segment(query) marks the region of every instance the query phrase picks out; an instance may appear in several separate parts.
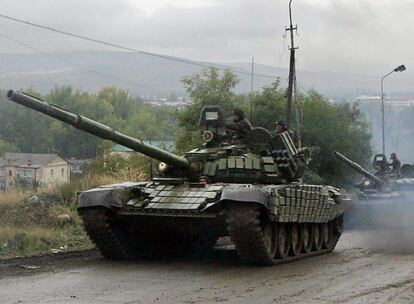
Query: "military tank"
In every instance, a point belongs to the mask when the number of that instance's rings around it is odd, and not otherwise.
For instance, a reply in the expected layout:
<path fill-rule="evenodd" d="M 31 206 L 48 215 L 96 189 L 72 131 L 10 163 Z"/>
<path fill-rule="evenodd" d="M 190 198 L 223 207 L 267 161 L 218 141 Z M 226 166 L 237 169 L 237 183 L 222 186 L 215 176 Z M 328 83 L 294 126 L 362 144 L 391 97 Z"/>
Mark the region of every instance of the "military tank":
<path fill-rule="evenodd" d="M 72 113 L 24 93 L 10 90 L 7 95 L 8 99 L 71 125 L 81 130 L 132 149 L 159 161 L 157 173 L 151 180 L 144 182 L 129 182 L 103 186 L 78 193 L 77 208 L 89 236 L 107 259 L 122 259 L 156 255 L 180 248 L 211 249 L 219 237 L 230 236 L 239 257 L 244 263 L 271 265 L 288 262 L 333 251 L 342 233 L 344 208 L 347 200 L 339 189 L 330 186 L 302 184 L 301 180 L 310 154 L 306 148 L 297 149 L 288 132 L 274 136 L 265 128 L 253 128 L 246 138 L 236 140 L 228 136 L 222 110 L 216 106 L 205 106 L 200 113 L 200 132 L 204 141 L 203 145 L 180 156 L 145 143 L 81 115 Z"/>
<path fill-rule="evenodd" d="M 388 229 L 391 231 L 412 231 L 412 220 L 414 217 L 414 210 L 412 202 L 412 197 L 414 193 L 414 178 L 413 169 L 410 164 L 405 164 L 401 167 L 401 171 L 396 173 L 389 169 L 389 165 L 385 155 L 379 154 L 374 156 L 373 163 L 374 173 L 370 172 L 357 163 L 338 152 L 334 152 L 335 156 L 348 166 L 365 178 L 353 185 L 358 189 L 347 213 L 346 223 L 348 228 L 377 229 Z"/>
<path fill-rule="evenodd" d="M 400 172 L 396 173 L 389 169 L 389 165 L 386 156 L 383 154 L 378 154 L 374 156 L 372 165 L 376 173 L 371 173 L 360 165 L 354 162 L 339 152 L 334 152 L 334 156 L 341 160 L 345 164 L 365 178 L 353 186 L 359 189 L 358 196 L 359 200 L 365 200 L 369 201 L 374 200 L 381 200 L 388 201 L 394 199 L 399 199 L 414 193 L 414 167 L 409 164 L 402 165 Z"/>

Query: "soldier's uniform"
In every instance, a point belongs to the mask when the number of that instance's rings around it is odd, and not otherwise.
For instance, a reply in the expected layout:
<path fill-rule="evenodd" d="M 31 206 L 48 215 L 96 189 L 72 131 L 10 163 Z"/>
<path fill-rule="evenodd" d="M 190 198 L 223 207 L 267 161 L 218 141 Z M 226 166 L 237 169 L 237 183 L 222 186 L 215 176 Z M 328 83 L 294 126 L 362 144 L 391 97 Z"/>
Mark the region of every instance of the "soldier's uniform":
<path fill-rule="evenodd" d="M 296 132 L 292 130 L 287 128 L 287 124 L 285 122 L 281 121 L 277 121 L 275 122 L 276 130 L 276 135 L 284 132 L 288 132 L 290 136 L 295 144 L 296 146 L 297 142 Z"/>
<path fill-rule="evenodd" d="M 389 165 L 392 167 L 391 174 L 395 174 L 399 175 L 400 174 L 401 164 L 400 160 L 397 158 L 396 153 L 392 153 L 390 158 L 392 161 Z"/>
<path fill-rule="evenodd" d="M 231 139 L 236 140 L 242 139 L 247 137 L 248 132 L 252 129 L 252 125 L 251 124 L 244 116 L 244 112 L 240 109 L 234 109 L 233 112 L 234 120 L 232 124 L 227 124 L 226 127 L 233 135 Z"/>
<path fill-rule="evenodd" d="M 288 129 L 286 123 L 282 121 L 277 121 L 275 122 L 276 130 L 276 134 L 278 134 L 282 133 L 286 131 L 288 131 Z"/>

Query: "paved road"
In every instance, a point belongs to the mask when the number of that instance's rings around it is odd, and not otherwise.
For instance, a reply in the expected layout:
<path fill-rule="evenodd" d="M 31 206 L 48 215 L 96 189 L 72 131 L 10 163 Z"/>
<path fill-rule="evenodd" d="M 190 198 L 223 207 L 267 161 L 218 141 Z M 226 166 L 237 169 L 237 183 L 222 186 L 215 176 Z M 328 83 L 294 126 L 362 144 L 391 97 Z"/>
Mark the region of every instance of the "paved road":
<path fill-rule="evenodd" d="M 132 262 L 109 262 L 94 254 L 84 257 L 70 257 L 53 261 L 37 261 L 43 268 L 36 270 L 27 270 L 17 267 L 22 261 L 0 268 L 0 303 L 121 303 L 125 304 L 142 303 L 328 303 L 414 303 L 414 255 L 407 251 L 403 254 L 368 248 L 368 241 L 372 236 L 365 232 L 348 232 L 343 235 L 335 253 L 290 264 L 272 267 L 252 267 L 241 265 L 232 251 L 218 251 L 207 259 L 178 258 L 163 260 Z"/>

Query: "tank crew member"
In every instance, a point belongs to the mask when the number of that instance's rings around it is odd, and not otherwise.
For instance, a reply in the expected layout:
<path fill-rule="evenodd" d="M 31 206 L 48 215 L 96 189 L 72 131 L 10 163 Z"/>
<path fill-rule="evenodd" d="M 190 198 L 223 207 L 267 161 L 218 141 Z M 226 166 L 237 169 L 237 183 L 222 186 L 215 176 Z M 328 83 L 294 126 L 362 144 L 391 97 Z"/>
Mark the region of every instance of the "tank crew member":
<path fill-rule="evenodd" d="M 233 133 L 233 139 L 241 139 L 246 138 L 248 133 L 252 128 L 251 123 L 245 118 L 244 113 L 241 109 L 234 109 L 233 112 L 233 122 L 232 124 L 228 124 L 227 123 L 226 128 L 232 135 Z"/>
<path fill-rule="evenodd" d="M 275 122 L 276 128 L 276 135 L 284 132 L 288 132 L 288 133 L 295 144 L 296 146 L 297 142 L 296 132 L 292 130 L 287 128 L 287 124 L 283 121 L 277 121 Z"/>
<path fill-rule="evenodd" d="M 275 122 L 276 128 L 276 133 L 278 134 L 282 133 L 286 131 L 288 131 L 287 124 L 283 121 L 277 121 Z"/>
<path fill-rule="evenodd" d="M 396 153 L 392 153 L 391 156 L 391 163 L 389 165 L 392 167 L 391 174 L 395 174 L 399 175 L 400 174 L 401 164 L 400 160 L 397 158 Z"/>

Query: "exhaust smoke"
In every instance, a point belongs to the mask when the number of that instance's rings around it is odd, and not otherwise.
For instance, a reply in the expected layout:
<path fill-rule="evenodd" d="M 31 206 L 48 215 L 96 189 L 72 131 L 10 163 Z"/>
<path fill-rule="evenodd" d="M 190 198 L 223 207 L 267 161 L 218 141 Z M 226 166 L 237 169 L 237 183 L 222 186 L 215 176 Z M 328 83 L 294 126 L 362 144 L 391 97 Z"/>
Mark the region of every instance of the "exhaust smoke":
<path fill-rule="evenodd" d="M 414 253 L 414 196 L 409 199 L 408 197 L 395 199 L 387 201 L 355 201 L 352 207 L 346 215 L 346 224 L 347 228 L 357 230 L 361 232 L 356 238 L 356 242 L 358 246 L 384 252 L 405 254 Z"/>

